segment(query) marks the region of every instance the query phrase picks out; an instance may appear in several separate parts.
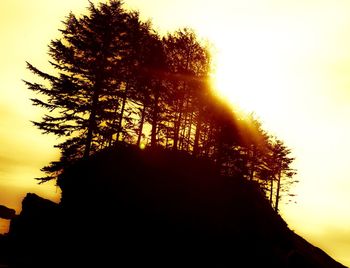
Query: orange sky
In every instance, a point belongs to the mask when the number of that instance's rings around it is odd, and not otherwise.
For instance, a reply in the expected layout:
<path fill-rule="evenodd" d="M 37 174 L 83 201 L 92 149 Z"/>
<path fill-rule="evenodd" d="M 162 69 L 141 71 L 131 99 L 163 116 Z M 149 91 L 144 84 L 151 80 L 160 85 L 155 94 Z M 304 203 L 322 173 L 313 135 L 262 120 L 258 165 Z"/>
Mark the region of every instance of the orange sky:
<path fill-rule="evenodd" d="M 295 189 L 297 203 L 284 206 L 281 212 L 291 228 L 344 264 L 350 266 L 350 168 L 349 162 L 350 142 L 350 75 L 350 2 L 346 0 L 288 0 L 284 1 L 270 0 L 218 0 L 214 1 L 196 0 L 124 0 L 130 7 L 139 9 L 144 18 L 152 18 L 154 26 L 163 33 L 187 26 L 194 28 L 202 37 L 210 39 L 217 47 L 217 86 L 226 98 L 249 111 L 254 109 L 264 122 L 267 129 L 274 133 L 291 147 L 297 160 L 295 166 L 298 170 L 299 185 Z M 37 186 L 33 178 L 40 175 L 40 168 L 59 155 L 52 147 L 56 142 L 55 137 L 43 136 L 28 122 L 40 117 L 40 110 L 32 107 L 29 100 L 30 94 L 20 79 L 33 79 L 25 67 L 26 60 L 40 68 L 47 68 L 47 44 L 57 35 L 63 19 L 71 10 L 77 14 L 83 12 L 88 4 L 86 0 L 62 0 L 58 1 L 36 0 L 6 0 L 0 2 L 0 186 L 0 203 L 19 210 L 21 198 L 30 190 L 53 200 L 59 201 L 59 190 L 53 185 Z M 0 221 L 0 233 L 4 228 L 4 221 Z"/>

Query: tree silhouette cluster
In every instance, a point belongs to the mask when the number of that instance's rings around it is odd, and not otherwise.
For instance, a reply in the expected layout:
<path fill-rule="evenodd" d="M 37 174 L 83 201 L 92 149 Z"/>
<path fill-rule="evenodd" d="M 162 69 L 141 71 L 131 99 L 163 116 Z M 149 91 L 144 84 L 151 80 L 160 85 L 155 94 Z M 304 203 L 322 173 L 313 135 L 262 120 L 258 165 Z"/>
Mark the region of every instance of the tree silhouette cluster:
<path fill-rule="evenodd" d="M 57 146 L 61 151 L 61 159 L 42 169 L 49 175 L 40 179 L 40 183 L 55 178 L 65 166 L 80 158 L 86 158 L 93 153 L 120 142 L 124 142 L 142 147 L 161 147 L 169 149 L 185 151 L 196 157 L 204 157 L 212 159 L 217 165 L 223 175 L 244 178 L 258 182 L 276 209 L 284 188 L 289 186 L 295 173 L 290 166 L 293 160 L 290 156 L 290 150 L 280 141 L 272 137 L 262 130 L 260 123 L 254 118 L 239 118 L 228 104 L 217 97 L 213 91 L 209 78 L 211 63 L 209 49 L 199 41 L 195 33 L 188 29 L 182 29 L 162 37 L 152 28 L 150 23 L 141 21 L 138 12 L 126 11 L 119 0 L 112 0 L 107 3 L 102 3 L 97 6 L 91 3 L 88 9 L 88 14 L 78 17 L 71 13 L 66 19 L 59 39 L 51 41 L 49 48 L 50 63 L 56 70 L 55 74 L 46 73 L 27 63 L 28 69 L 42 79 L 40 83 L 24 81 L 29 89 L 41 96 L 32 100 L 33 104 L 45 108 L 48 112 L 40 122 L 32 122 L 44 133 L 51 133 L 63 138 Z"/>

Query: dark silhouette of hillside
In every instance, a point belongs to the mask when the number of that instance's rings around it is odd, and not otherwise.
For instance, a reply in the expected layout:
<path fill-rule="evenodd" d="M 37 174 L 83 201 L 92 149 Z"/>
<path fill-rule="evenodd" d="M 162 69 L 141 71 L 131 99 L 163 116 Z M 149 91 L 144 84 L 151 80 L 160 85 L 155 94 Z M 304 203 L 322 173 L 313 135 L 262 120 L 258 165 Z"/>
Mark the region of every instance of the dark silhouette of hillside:
<path fill-rule="evenodd" d="M 62 198 L 59 205 L 29 193 L 23 201 L 23 208 L 21 214 L 12 220 L 8 236 L 11 267 L 283 267 L 294 268 L 311 267 L 345 267 L 332 259 L 321 250 L 313 246 L 290 230 L 285 222 L 273 209 L 258 185 L 253 182 L 238 178 L 220 176 L 215 164 L 208 160 L 194 157 L 186 153 L 161 149 L 151 149 L 141 150 L 134 146 L 118 144 L 118 146 L 102 151 L 67 168 L 57 181 L 62 190 Z"/>
<path fill-rule="evenodd" d="M 53 74 L 47 70 L 42 70 L 27 62 L 27 68 L 39 81 L 23 81 L 28 89 L 36 93 L 31 100 L 34 106 L 42 107 L 45 111 L 41 119 L 31 122 L 44 134 L 53 134 L 60 138 L 55 146 L 60 149 L 61 157 L 41 169 L 47 175 L 37 179 L 41 183 L 58 178 L 67 166 L 82 158 L 86 158 L 121 141 L 141 147 L 161 148 L 184 151 L 196 157 L 209 158 L 219 166 L 222 174 L 239 177 L 258 182 L 269 198 L 270 202 L 276 211 L 283 198 L 292 198 L 293 194 L 289 192 L 291 185 L 298 181 L 294 178 L 296 171 L 292 166 L 294 159 L 289 148 L 281 140 L 266 132 L 259 121 L 254 115 L 246 116 L 238 112 L 238 107 L 234 107 L 219 97 L 211 79 L 214 69 L 210 46 L 201 40 L 193 30 L 184 28 L 163 36 L 157 33 L 150 23 L 142 21 L 139 13 L 125 9 L 122 0 L 111 0 L 97 5 L 90 3 L 85 15 L 79 16 L 70 13 L 64 21 L 58 38 L 51 41 L 49 47 L 49 63 L 56 70 Z"/>
<path fill-rule="evenodd" d="M 15 210 L 2 205 L 0 205 L 0 218 L 7 219 L 11 219 L 15 216 L 16 212 Z"/>
<path fill-rule="evenodd" d="M 54 179 L 63 192 L 60 205 L 41 198 L 34 194 L 28 194 L 23 201 L 21 214 L 12 220 L 9 235 L 0 239 L 0 246 L 8 251 L 0 260 L 16 267 L 217 267 L 342 267 L 323 252 L 309 244 L 288 229 L 287 225 L 277 213 L 282 196 L 290 196 L 289 187 L 297 181 L 292 177 L 297 173 L 291 166 L 294 159 L 289 148 L 280 140 L 264 131 L 257 118 L 240 116 L 229 104 L 219 98 L 211 82 L 212 64 L 209 46 L 199 40 L 195 32 L 186 28 L 162 36 L 155 31 L 149 22 L 143 22 L 138 12 L 125 9 L 122 1 L 113 0 L 96 5 L 90 2 L 86 14 L 77 16 L 71 13 L 65 18 L 59 37 L 49 43 L 49 63 L 56 71 L 52 73 L 42 70 L 27 62 L 27 68 L 40 81 L 24 81 L 27 88 L 37 94 L 30 101 L 46 111 L 42 118 L 32 123 L 45 134 L 53 134 L 60 138 L 55 146 L 61 150 L 61 158 L 42 168 L 47 176 L 38 179 L 40 183 Z"/>

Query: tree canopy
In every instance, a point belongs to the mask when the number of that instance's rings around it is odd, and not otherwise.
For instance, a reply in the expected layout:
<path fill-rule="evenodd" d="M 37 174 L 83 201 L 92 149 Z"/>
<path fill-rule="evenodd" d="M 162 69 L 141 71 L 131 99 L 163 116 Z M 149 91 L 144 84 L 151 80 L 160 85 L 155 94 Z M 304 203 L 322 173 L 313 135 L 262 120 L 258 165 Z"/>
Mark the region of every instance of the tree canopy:
<path fill-rule="evenodd" d="M 56 70 L 53 74 L 45 73 L 27 62 L 28 69 L 39 78 L 41 82 L 24 81 L 28 88 L 40 95 L 32 100 L 33 104 L 45 108 L 47 112 L 40 121 L 32 123 L 44 133 L 54 134 L 62 138 L 60 143 L 56 145 L 61 151 L 61 158 L 42 169 L 49 175 L 38 179 L 43 182 L 53 179 L 69 164 L 80 158 L 88 158 L 91 154 L 120 142 L 134 144 L 140 147 L 161 147 L 169 149 L 185 151 L 194 156 L 208 158 L 215 162 L 222 175 L 226 176 L 239 177 L 258 182 L 266 193 L 276 210 L 283 190 L 289 185 L 289 180 L 296 172 L 290 167 L 293 159 L 290 155 L 291 151 L 279 140 L 272 137 L 262 129 L 261 124 L 253 117 L 244 118 L 239 116 L 232 107 L 216 96 L 210 80 L 211 64 L 210 50 L 199 40 L 194 31 L 184 28 L 162 37 L 152 28 L 150 23 L 141 21 L 138 12 L 124 10 L 121 1 L 112 0 L 107 3 L 102 3 L 97 6 L 91 2 L 86 15 L 78 17 L 71 13 L 64 22 L 60 38 L 51 41 L 49 48 L 50 63 Z"/>

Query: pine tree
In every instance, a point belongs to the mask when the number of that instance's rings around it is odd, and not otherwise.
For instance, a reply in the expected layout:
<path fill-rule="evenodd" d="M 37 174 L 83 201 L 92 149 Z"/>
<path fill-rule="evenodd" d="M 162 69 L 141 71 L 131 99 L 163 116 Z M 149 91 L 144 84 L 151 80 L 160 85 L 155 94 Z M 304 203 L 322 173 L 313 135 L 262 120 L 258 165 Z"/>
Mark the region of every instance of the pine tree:
<path fill-rule="evenodd" d="M 27 67 L 35 75 L 41 79 L 41 83 L 24 81 L 28 88 L 41 96 L 32 99 L 34 105 L 41 106 L 47 110 L 41 121 L 33 122 L 42 132 L 60 137 L 60 143 L 56 145 L 61 151 L 61 159 L 41 169 L 49 175 L 39 179 L 41 183 L 54 178 L 68 165 L 80 158 L 88 158 L 92 153 L 122 141 L 139 146 L 146 143 L 144 139 L 148 135 L 148 143 L 151 147 L 160 146 L 188 152 L 195 156 L 211 159 L 224 176 L 238 177 L 259 183 L 269 198 L 272 205 L 277 212 L 282 193 L 287 192 L 295 173 L 291 166 L 294 159 L 290 157 L 290 150 L 280 141 L 269 136 L 263 129 L 259 121 L 253 117 L 239 118 L 230 105 L 216 96 L 208 79 L 211 66 L 208 48 L 201 44 L 193 31 L 186 29 L 180 30 L 163 38 L 151 29 L 150 23 L 140 21 L 138 12 L 128 12 L 123 9 L 120 0 L 112 0 L 108 3 L 96 6 L 90 2 L 87 15 L 77 17 L 71 13 L 67 18 L 61 31 L 61 38 L 51 41 L 49 48 L 50 64 L 56 69 L 53 74 L 44 72 L 27 62 Z"/>
<path fill-rule="evenodd" d="M 131 16 L 122 9 L 121 2 L 112 0 L 107 4 L 101 4 L 97 7 L 90 3 L 88 14 L 78 18 L 71 13 L 67 18 L 61 31 L 63 37 L 52 41 L 49 47 L 50 64 L 56 69 L 56 74 L 49 74 L 41 71 L 27 62 L 28 69 L 33 73 L 44 80 L 42 84 L 25 81 L 29 89 L 40 94 L 41 98 L 32 99 L 34 105 L 41 106 L 49 111 L 40 122 L 32 122 L 44 133 L 51 133 L 66 139 L 56 146 L 62 150 L 62 160 L 42 169 L 52 175 L 40 179 L 45 181 L 53 178 L 52 172 L 59 171 L 65 163 L 80 157 L 88 157 L 90 153 L 98 149 L 101 138 L 106 128 L 106 121 L 115 117 L 115 111 L 120 105 L 120 99 L 118 93 L 123 82 L 123 64 L 127 58 L 128 34 L 128 24 Z"/>
<path fill-rule="evenodd" d="M 192 130 L 195 125 L 194 121 L 198 114 L 198 100 L 202 90 L 207 90 L 207 88 L 202 86 L 207 79 L 210 66 L 209 63 L 210 59 L 208 51 L 199 41 L 195 33 L 191 30 L 186 28 L 177 31 L 173 34 L 168 34 L 163 40 L 166 53 L 167 61 L 172 78 L 169 84 L 169 94 L 171 97 L 171 102 L 169 105 L 169 110 L 170 114 L 169 119 L 172 126 L 171 131 L 174 149 L 188 150 L 194 146 L 192 139 L 194 134 Z"/>
<path fill-rule="evenodd" d="M 274 143 L 272 148 L 273 152 L 274 160 L 274 167 L 275 179 L 277 183 L 276 188 L 275 198 L 275 202 L 274 207 L 275 211 L 278 211 L 282 191 L 288 191 L 288 187 L 296 181 L 292 179 L 296 172 L 296 171 L 290 167 L 294 159 L 290 155 L 291 151 L 282 141 L 277 139 Z"/>

